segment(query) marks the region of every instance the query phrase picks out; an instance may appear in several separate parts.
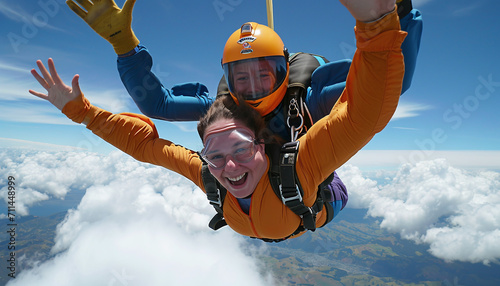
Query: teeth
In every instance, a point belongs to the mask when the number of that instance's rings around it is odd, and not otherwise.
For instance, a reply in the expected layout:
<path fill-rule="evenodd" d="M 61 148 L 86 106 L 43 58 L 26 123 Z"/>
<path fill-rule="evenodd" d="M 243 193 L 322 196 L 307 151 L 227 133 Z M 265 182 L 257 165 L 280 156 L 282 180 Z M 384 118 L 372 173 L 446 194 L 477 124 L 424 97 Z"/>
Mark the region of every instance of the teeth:
<path fill-rule="evenodd" d="M 230 177 L 226 178 L 231 181 L 238 181 L 242 179 L 245 175 L 246 173 L 243 174 L 235 178 L 228 178 Z"/>

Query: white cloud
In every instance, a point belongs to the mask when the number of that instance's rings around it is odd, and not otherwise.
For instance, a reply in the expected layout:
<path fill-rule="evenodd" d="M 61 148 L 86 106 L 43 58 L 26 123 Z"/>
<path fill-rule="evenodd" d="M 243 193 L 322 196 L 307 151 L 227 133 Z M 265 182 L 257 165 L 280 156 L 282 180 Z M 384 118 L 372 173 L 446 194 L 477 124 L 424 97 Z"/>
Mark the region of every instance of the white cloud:
<path fill-rule="evenodd" d="M 84 151 L 84 149 L 82 148 L 46 143 L 36 142 L 24 140 L 7 138 L 0 138 L 0 148 L 8 148 L 23 149 L 27 150 L 28 149 L 40 151 Z"/>
<path fill-rule="evenodd" d="M 172 121 L 174 122 L 169 122 L 174 125 L 182 131 L 188 133 L 195 133 L 196 135 L 197 129 L 197 122 L 182 122 Z"/>
<path fill-rule="evenodd" d="M 74 188 L 86 189 L 85 195 L 77 208 L 69 211 L 65 219 L 56 230 L 55 245 L 52 250 L 55 255 L 51 260 L 39 263 L 31 270 L 23 271 L 7 285 L 216 285 L 232 285 L 236 280 L 238 285 L 271 285 L 271 280 L 259 274 L 257 261 L 244 252 L 248 247 L 241 236 L 228 229 L 214 232 L 206 226 L 214 211 L 207 202 L 205 195 L 190 182 L 178 175 L 159 167 L 140 163 L 118 152 L 103 156 L 81 152 L 34 152 L 20 151 L 16 155 L 0 153 L 1 166 L 0 173 L 8 172 L 17 176 L 19 194 L 29 188 L 51 197 L 63 197 Z M 24 197 L 19 197 L 19 202 L 29 206 Z M 37 198 L 29 193 L 31 199 Z"/>
<path fill-rule="evenodd" d="M 0 69 L 13 72 L 17 72 L 25 74 L 30 74 L 30 69 L 28 68 L 20 68 L 20 67 L 8 64 L 1 61 L 0 62 Z"/>
<path fill-rule="evenodd" d="M 81 88 L 85 88 L 85 95 L 89 100 L 93 104 L 99 107 L 114 113 L 125 112 L 130 112 L 130 107 L 134 104 L 131 99 L 123 88 L 116 89 L 112 89 L 98 88 L 93 87 L 87 88 L 83 87 Z"/>
<path fill-rule="evenodd" d="M 487 263 L 500 261 L 500 250 L 497 245 L 500 234 L 500 173 L 480 170 L 470 171 L 453 167 L 444 159 L 436 159 L 432 161 L 423 161 L 413 164 L 403 164 L 398 171 L 390 175 L 386 172 L 380 173 L 380 177 L 373 179 L 384 179 L 385 183 L 377 185 L 376 181 L 365 178 L 359 168 L 348 164 L 339 170 L 339 174 L 348 188 L 350 194 L 348 207 L 368 208 L 368 215 L 381 218 L 380 226 L 393 232 L 398 232 L 402 237 L 416 242 L 429 244 L 429 252 L 442 259 Z"/>
<path fill-rule="evenodd" d="M 6 17 L 13 21 L 34 27 L 35 26 L 38 28 L 47 28 L 53 30 L 61 31 L 63 30 L 50 24 L 50 19 L 54 17 L 60 10 L 61 4 L 55 1 L 49 3 L 43 2 L 39 2 L 35 5 L 32 6 L 33 10 L 29 12 L 25 10 L 22 6 L 16 3 L 12 3 L 11 1 L 0 1 L 0 14 L 2 14 Z"/>
<path fill-rule="evenodd" d="M 35 88 L 38 84 L 35 79 L 31 76 L 29 67 L 23 67 L 21 63 L 12 64 L 7 62 L 0 62 L 0 70 L 2 70 L 0 78 L 0 84 L 2 87 L 0 91 L 0 100 L 5 101 L 16 101 L 29 99 L 33 99 L 35 97 L 28 93 L 28 89 Z"/>
<path fill-rule="evenodd" d="M 400 102 L 392 118 L 393 119 L 398 119 L 402 118 L 415 117 L 419 116 L 421 111 L 425 111 L 433 108 L 432 107 L 432 106 L 422 104 L 414 103 Z"/>
<path fill-rule="evenodd" d="M 33 105 L 25 103 L 24 107 L 22 106 L 6 104 L 0 107 L 0 120 L 14 122 L 32 123 L 41 124 L 73 125 L 75 124 L 61 113 L 60 111 L 51 105 L 47 101 L 46 106 L 42 105 Z M 27 107 L 32 106 L 34 107 Z"/>
<path fill-rule="evenodd" d="M 69 125 L 74 124 L 69 120 L 56 108 L 49 103 L 30 94 L 27 90 L 32 89 L 43 93 L 47 93 L 33 77 L 30 73 L 32 67 L 24 66 L 19 61 L 14 64 L 6 61 L 0 62 L 0 70 L 8 71 L 0 74 L 0 85 L 2 88 L 0 91 L 0 120 L 14 122 L 36 123 L 48 124 Z M 85 83 L 82 87 L 86 97 L 95 105 L 115 113 L 120 112 L 129 112 L 131 108 L 134 104 L 123 88 L 113 89 L 106 87 L 95 86 L 90 83 Z M 66 84 L 69 86 L 72 76 L 64 79 Z"/>
<path fill-rule="evenodd" d="M 22 18 L 26 18 L 27 13 L 19 6 L 12 8 L 8 6 L 9 2 L 7 1 L 1 1 L 0 4 L 0 13 L 4 15 L 6 17 L 12 20 L 20 22 Z"/>
<path fill-rule="evenodd" d="M 453 166 L 468 169 L 484 168 L 489 169 L 500 170 L 500 151 L 483 151 L 473 150 L 451 151 L 429 150 L 361 150 L 346 163 L 362 168 L 370 167 L 373 168 L 398 168 L 401 164 L 410 163 L 414 164 L 421 161 L 425 161 L 439 159 L 445 159 Z"/>
<path fill-rule="evenodd" d="M 412 2 L 414 7 L 418 9 L 428 3 L 432 1 L 433 0 L 413 0 Z"/>
<path fill-rule="evenodd" d="M 454 8 L 456 9 L 452 11 L 452 15 L 456 17 L 466 17 L 471 15 L 475 11 L 479 9 L 484 9 L 484 4 L 482 5 L 478 3 L 472 3 L 467 3 L 467 6 L 459 6 Z"/>

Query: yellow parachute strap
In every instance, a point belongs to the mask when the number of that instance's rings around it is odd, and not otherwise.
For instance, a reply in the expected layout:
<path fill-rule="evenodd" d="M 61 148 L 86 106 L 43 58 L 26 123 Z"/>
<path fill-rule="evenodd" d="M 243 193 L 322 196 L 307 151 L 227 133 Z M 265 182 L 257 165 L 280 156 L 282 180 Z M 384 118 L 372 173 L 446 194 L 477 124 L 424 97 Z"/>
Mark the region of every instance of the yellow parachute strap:
<path fill-rule="evenodd" d="M 273 7 L 272 0 L 266 0 L 267 8 L 267 9 L 268 27 L 274 30 L 274 26 L 273 11 Z"/>

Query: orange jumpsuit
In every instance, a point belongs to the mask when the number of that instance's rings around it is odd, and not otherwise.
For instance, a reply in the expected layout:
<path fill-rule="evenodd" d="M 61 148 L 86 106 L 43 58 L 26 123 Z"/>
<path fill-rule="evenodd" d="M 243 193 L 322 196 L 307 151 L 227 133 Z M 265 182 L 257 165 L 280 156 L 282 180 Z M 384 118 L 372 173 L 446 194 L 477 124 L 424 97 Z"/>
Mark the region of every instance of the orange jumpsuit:
<path fill-rule="evenodd" d="M 355 29 L 357 41 L 357 49 L 348 75 L 346 88 L 329 115 L 315 123 L 300 141 L 296 166 L 297 174 L 304 191 L 304 203 L 308 206 L 312 206 L 316 199 L 317 187 L 326 177 L 343 164 L 365 145 L 372 137 L 386 126 L 396 109 L 401 92 L 404 69 L 403 58 L 400 48 L 406 34 L 400 30 L 399 23 L 396 12 L 392 12 L 376 22 L 368 23 L 357 22 Z M 75 122 L 87 124 L 87 128 L 105 140 L 138 160 L 165 167 L 186 177 L 204 190 L 201 175 L 202 162 L 196 152 L 160 138 L 152 122 L 146 116 L 130 114 L 113 114 L 92 105 L 83 96 L 68 103 L 63 109 L 63 113 Z M 223 206 L 226 222 L 235 231 L 243 235 L 262 238 L 279 239 L 287 236 L 294 232 L 301 223 L 301 219 L 283 204 L 273 191 L 266 171 L 252 195 L 249 215 L 242 211 L 236 198 L 228 192 Z M 325 211 L 320 211 L 317 217 L 317 226 L 322 226 L 326 218 Z"/>

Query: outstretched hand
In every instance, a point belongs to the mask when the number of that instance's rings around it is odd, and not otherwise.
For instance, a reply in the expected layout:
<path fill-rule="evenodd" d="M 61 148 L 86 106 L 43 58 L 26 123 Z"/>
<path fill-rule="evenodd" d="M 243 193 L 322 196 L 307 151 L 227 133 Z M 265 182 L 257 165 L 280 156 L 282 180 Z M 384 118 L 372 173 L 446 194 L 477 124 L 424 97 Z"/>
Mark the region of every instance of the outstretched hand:
<path fill-rule="evenodd" d="M 396 2 L 396 0 L 339 0 L 349 11 L 356 20 L 364 22 L 370 22 L 378 19 L 384 15 L 394 10 Z"/>
<path fill-rule="evenodd" d="M 37 65 L 43 77 L 39 75 L 35 69 L 30 70 L 32 74 L 42 87 L 46 89 L 48 93 L 46 94 L 34 91 L 35 90 L 29 90 L 30 93 L 42 99 L 47 100 L 60 110 L 69 102 L 79 97 L 83 96 L 79 86 L 79 75 L 75 75 L 72 80 L 72 87 L 66 85 L 59 76 L 55 68 L 54 61 L 50 58 L 48 60 L 48 65 L 50 72 L 48 71 L 40 60 L 37 61 Z"/>
<path fill-rule="evenodd" d="M 111 43 L 117 54 L 124 54 L 135 48 L 139 43 L 131 27 L 132 19 L 132 12 L 136 0 L 127 0 L 124 4 L 121 10 L 113 0 L 67 0 L 66 3 L 72 11 L 76 13 L 80 17 L 98 34 Z"/>

